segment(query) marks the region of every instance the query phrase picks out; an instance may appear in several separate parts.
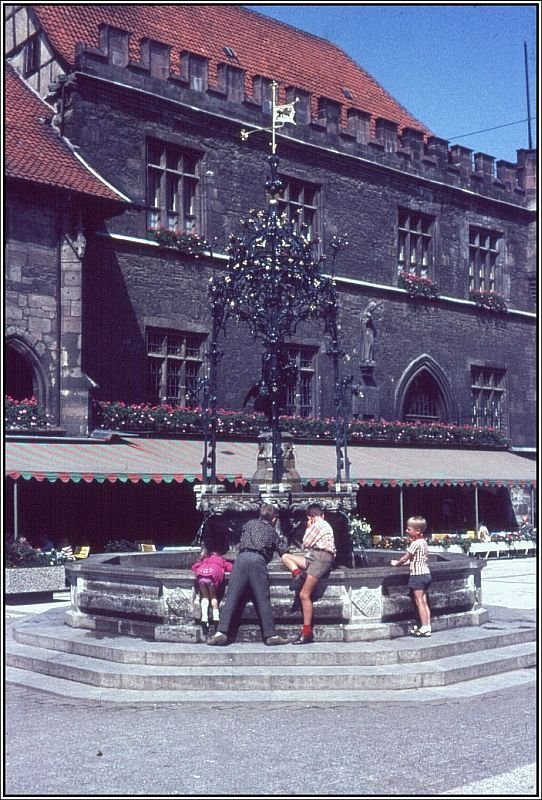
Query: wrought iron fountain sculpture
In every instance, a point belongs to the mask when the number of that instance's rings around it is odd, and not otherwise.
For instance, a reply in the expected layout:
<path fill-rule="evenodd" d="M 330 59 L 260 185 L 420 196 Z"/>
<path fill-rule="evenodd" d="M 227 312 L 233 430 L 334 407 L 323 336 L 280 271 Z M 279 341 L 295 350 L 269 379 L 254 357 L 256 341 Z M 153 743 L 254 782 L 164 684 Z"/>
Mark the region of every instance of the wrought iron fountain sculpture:
<path fill-rule="evenodd" d="M 339 386 L 339 349 L 337 324 L 338 306 L 334 280 L 321 274 L 324 257 L 314 257 L 315 243 L 310 241 L 303 225 L 297 231 L 297 224 L 278 212 L 278 196 L 283 186 L 278 174 L 279 158 L 273 153 L 269 158 L 271 175 L 266 184 L 270 197 L 267 211 L 252 212 L 244 224 L 246 231 L 243 235 L 230 237 L 228 268 L 226 274 L 211 278 L 209 293 L 213 316 L 213 331 L 209 355 L 210 363 L 210 412 L 206 466 L 208 480 L 214 484 L 216 477 L 216 375 L 220 354 L 217 340 L 229 320 L 246 324 L 254 339 L 263 343 L 262 373 L 258 388 L 265 407 L 271 432 L 272 450 L 273 482 L 278 484 L 282 476 L 282 453 L 279 414 L 285 400 L 289 366 L 286 345 L 303 321 L 318 319 L 323 320 L 325 333 L 330 339 L 329 353 L 333 360 L 335 386 Z M 333 251 L 333 259 L 339 250 L 336 246 Z"/>
<path fill-rule="evenodd" d="M 283 187 L 278 171 L 279 160 L 276 154 L 276 131 L 287 122 L 294 122 L 295 102 L 282 106 L 276 104 L 277 84 L 272 84 L 272 99 L 271 154 L 269 158 L 270 176 L 265 184 L 269 197 L 267 211 L 253 211 L 243 223 L 245 231 L 242 235 L 231 235 L 229 245 L 229 262 L 225 275 L 217 276 L 210 280 L 209 294 L 213 318 L 213 325 L 209 354 L 209 375 L 206 396 L 208 405 L 205 411 L 205 448 L 203 464 L 205 482 L 214 484 L 216 480 L 216 386 L 218 365 L 221 355 L 217 340 L 229 320 L 246 324 L 254 339 L 263 343 L 262 375 L 259 383 L 254 387 L 262 409 L 266 412 L 271 433 L 273 483 L 279 484 L 282 476 L 282 453 L 279 417 L 292 376 L 286 345 L 303 321 L 318 319 L 324 322 L 324 333 L 329 340 L 328 354 L 332 357 L 335 392 L 335 405 L 338 412 L 342 401 L 342 386 L 339 376 L 339 360 L 342 355 L 338 341 L 338 300 L 333 277 L 336 256 L 343 245 L 339 237 L 334 237 L 330 245 L 332 253 L 331 278 L 321 272 L 327 256 L 317 254 L 318 242 L 310 240 L 308 226 L 279 213 L 279 196 Z M 339 445 L 345 434 L 337 429 L 337 480 L 340 484 L 343 458 Z M 252 132 L 242 129 L 241 138 L 245 141 Z"/>

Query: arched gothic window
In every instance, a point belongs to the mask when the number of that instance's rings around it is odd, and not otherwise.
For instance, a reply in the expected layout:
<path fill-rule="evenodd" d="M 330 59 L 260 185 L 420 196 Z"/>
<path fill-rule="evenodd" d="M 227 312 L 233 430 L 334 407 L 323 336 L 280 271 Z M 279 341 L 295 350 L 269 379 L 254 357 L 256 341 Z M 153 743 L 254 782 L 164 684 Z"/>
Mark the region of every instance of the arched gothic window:
<path fill-rule="evenodd" d="M 411 381 L 406 392 L 403 404 L 403 421 L 437 422 L 446 420 L 445 402 L 437 382 L 428 370 L 422 370 Z"/>

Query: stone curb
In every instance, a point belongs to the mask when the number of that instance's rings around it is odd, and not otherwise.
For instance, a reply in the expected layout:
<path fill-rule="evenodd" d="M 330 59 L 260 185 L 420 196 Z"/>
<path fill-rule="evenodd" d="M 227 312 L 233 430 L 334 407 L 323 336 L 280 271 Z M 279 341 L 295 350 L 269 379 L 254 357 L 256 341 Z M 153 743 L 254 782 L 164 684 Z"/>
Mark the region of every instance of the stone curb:
<path fill-rule="evenodd" d="M 527 686 L 536 687 L 536 675 L 533 669 L 518 670 L 446 686 L 415 689 L 364 691 L 347 691 L 337 690 L 323 694 L 320 690 L 284 691 L 276 692 L 243 690 L 214 692 L 190 691 L 155 691 L 151 693 L 144 691 L 111 689 L 80 684 L 11 667 L 6 667 L 5 674 L 6 683 L 62 697 L 65 702 L 73 701 L 79 705 L 83 702 L 132 705 L 151 707 L 176 704 L 194 704 L 194 709 L 201 705 L 228 706 L 232 704 L 281 703 L 285 705 L 300 704 L 319 707 L 344 703 L 377 703 L 386 702 L 407 703 L 459 701 L 469 697 L 491 695 Z"/>

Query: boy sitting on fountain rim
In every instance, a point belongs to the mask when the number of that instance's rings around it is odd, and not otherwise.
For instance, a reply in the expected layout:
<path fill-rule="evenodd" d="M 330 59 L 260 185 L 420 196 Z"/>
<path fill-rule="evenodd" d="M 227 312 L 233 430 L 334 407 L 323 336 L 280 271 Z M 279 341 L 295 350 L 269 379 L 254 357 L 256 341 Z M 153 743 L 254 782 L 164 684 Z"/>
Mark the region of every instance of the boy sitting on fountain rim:
<path fill-rule="evenodd" d="M 329 523 L 325 520 L 322 506 L 317 503 L 311 503 L 307 509 L 307 527 L 301 544 L 305 551 L 304 555 L 286 553 L 281 556 L 282 564 L 292 572 L 292 580 L 289 587 L 292 591 L 298 592 L 303 614 L 303 626 L 297 638 L 291 644 L 305 644 L 312 643 L 314 639 L 312 622 L 313 618 L 313 606 L 312 595 L 319 581 L 327 577 L 333 568 L 336 552 L 333 529 Z"/>

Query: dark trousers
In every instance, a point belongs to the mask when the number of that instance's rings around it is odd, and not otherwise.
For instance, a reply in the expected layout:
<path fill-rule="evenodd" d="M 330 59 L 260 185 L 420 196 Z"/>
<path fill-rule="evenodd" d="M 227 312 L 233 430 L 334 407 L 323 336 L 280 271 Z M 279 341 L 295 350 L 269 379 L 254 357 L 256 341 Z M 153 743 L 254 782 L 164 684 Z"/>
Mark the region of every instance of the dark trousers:
<path fill-rule="evenodd" d="M 251 589 L 260 623 L 264 640 L 276 634 L 270 598 L 270 585 L 267 564 L 263 555 L 255 552 L 242 552 L 236 557 L 233 569 L 229 577 L 229 581 L 223 608 L 220 613 L 219 632 L 228 634 L 232 618 L 247 588 Z"/>

